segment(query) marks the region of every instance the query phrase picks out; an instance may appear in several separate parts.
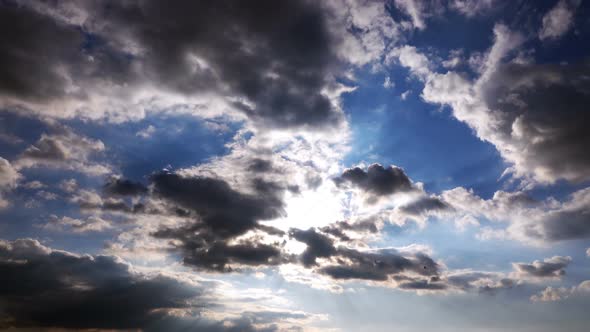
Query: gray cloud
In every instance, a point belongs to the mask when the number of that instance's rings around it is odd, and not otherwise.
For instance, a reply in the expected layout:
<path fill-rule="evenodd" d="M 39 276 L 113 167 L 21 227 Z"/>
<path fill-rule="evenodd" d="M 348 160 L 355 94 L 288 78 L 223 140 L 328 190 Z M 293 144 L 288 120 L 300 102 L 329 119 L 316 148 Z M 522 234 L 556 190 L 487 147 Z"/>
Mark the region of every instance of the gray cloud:
<path fill-rule="evenodd" d="M 546 259 L 543 261 L 539 261 L 537 260 L 530 264 L 526 263 L 513 263 L 514 268 L 518 274 L 525 277 L 548 278 L 560 277 L 566 274 L 565 268 L 570 264 L 572 260 L 569 256 L 565 257 L 561 256 L 554 256 L 554 257 Z"/>
<path fill-rule="evenodd" d="M 227 244 L 228 240 L 252 230 L 258 230 L 271 234 L 281 234 L 280 231 L 268 226 L 259 225 L 258 221 L 276 218 L 284 214 L 282 197 L 283 187 L 266 183 L 255 185 L 256 194 L 248 194 L 237 191 L 230 187 L 228 183 L 221 179 L 202 177 L 184 177 L 170 173 L 157 173 L 151 177 L 155 195 L 194 214 L 192 221 L 186 225 L 178 228 L 165 228 L 153 233 L 155 237 L 166 239 L 177 239 L 181 244 L 177 247 L 183 252 L 185 264 L 215 271 L 232 271 L 231 264 L 246 265 L 275 265 L 284 261 L 279 244 L 263 244 L 253 240 L 246 240 L 236 244 Z"/>
<path fill-rule="evenodd" d="M 111 178 L 104 186 L 104 192 L 110 195 L 121 196 L 134 196 L 147 193 L 147 187 L 141 183 L 132 181 L 127 179 L 115 178 Z"/>
<path fill-rule="evenodd" d="M 139 90 L 154 85 L 164 93 L 168 92 L 188 96 L 216 96 L 257 123 L 278 127 L 336 125 L 342 121 L 341 113 L 324 92 L 340 69 L 336 48 L 338 40 L 329 28 L 325 8 L 313 1 L 264 1 L 255 6 L 223 0 L 212 3 L 184 1 L 168 6 L 156 1 L 67 2 L 49 10 L 42 4 L 3 4 L 1 8 L 2 22 L 11 27 L 10 33 L 2 35 L 0 70 L 4 78 L 0 90 L 1 104 L 43 108 L 52 101 L 60 101 L 60 106 L 69 109 L 63 113 L 48 112 L 53 116 L 96 118 L 110 116 L 117 120 L 138 116 L 137 111 L 125 116 L 125 108 L 132 106 L 123 102 Z M 121 105 L 102 103 L 103 93 L 112 93 L 109 97 L 122 99 Z M 95 102 L 108 109 L 93 110 Z M 71 108 L 86 103 L 84 108 Z M 119 91 L 113 92 L 111 87 L 118 87 Z M 76 18 L 71 13 L 81 13 Z"/>
<path fill-rule="evenodd" d="M 79 256 L 66 252 L 52 250 L 31 239 L 23 239 L 10 242 L 0 240 L 0 302 L 2 306 L 2 323 L 20 327 L 36 327 L 121 329 L 142 328 L 166 315 L 167 310 L 174 309 L 188 308 L 192 299 L 203 295 L 203 288 L 163 275 L 149 277 L 134 273 L 128 265 L 111 256 Z M 202 301 L 199 305 L 207 304 Z"/>
<path fill-rule="evenodd" d="M 422 197 L 415 201 L 409 203 L 400 207 L 400 209 L 403 213 L 411 215 L 419 215 L 430 212 L 441 211 L 447 210 L 452 208 L 448 204 L 439 199 L 435 197 L 429 197 L 425 196 L 427 197 Z"/>
<path fill-rule="evenodd" d="M 339 186 L 346 184 L 350 184 L 361 189 L 370 194 L 377 196 L 384 196 L 399 192 L 409 191 L 413 189 L 411 181 L 400 167 L 392 166 L 385 168 L 378 164 L 371 164 L 366 171 L 359 167 L 350 168 L 345 170 L 341 176 L 334 179 L 335 183 Z"/>

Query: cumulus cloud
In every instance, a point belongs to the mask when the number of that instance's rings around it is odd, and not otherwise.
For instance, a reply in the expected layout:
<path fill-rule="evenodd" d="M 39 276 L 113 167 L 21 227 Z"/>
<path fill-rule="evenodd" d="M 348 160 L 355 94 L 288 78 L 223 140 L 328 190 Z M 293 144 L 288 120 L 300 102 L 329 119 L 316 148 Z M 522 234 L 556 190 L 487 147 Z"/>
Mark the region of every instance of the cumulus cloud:
<path fill-rule="evenodd" d="M 472 191 L 459 187 L 442 193 L 441 198 L 454 209 L 448 216 L 451 219 L 472 218 L 506 223 L 504 228 L 492 230 L 484 228 L 480 234 L 484 239 L 503 238 L 509 238 L 521 240 L 531 244 L 569 240 L 583 239 L 590 236 L 590 228 L 588 207 L 590 203 L 590 188 L 581 189 L 573 193 L 561 202 L 550 197 L 542 201 L 538 201 L 532 198 L 525 192 L 520 191 L 512 192 L 497 191 L 491 199 L 486 200 L 476 195 Z"/>
<path fill-rule="evenodd" d="M 169 272 L 141 272 L 115 256 L 95 255 L 79 255 L 49 248 L 32 239 L 19 239 L 12 241 L 0 240 L 0 270 L 3 280 L 0 290 L 2 310 L 0 328 L 26 328 L 30 329 L 123 330 L 137 329 L 147 331 L 185 331 L 189 329 L 214 332 L 245 331 L 276 331 L 279 327 L 294 328 L 314 317 L 306 312 L 294 312 L 286 310 L 271 310 L 264 306 L 257 308 L 253 307 L 236 315 L 230 311 L 225 313 L 227 318 L 216 319 L 213 313 L 223 315 L 228 308 L 221 304 L 219 294 L 213 295 L 218 284 L 184 274 Z"/>
<path fill-rule="evenodd" d="M 104 186 L 104 190 L 106 194 L 117 196 L 133 196 L 147 193 L 147 187 L 140 183 L 125 179 L 117 178 L 111 178 Z"/>
<path fill-rule="evenodd" d="M 539 31 L 539 37 L 541 40 L 552 39 L 557 39 L 563 36 L 570 30 L 574 23 L 574 17 L 576 8 L 582 2 L 578 0 L 561 0 L 556 3 L 557 4 L 542 17 L 542 26 Z"/>
<path fill-rule="evenodd" d="M 187 264 L 220 271 L 226 270 L 228 264 L 232 263 L 249 265 L 276 264 L 281 261 L 280 248 L 272 244 L 259 243 L 246 240 L 241 243 L 230 245 L 227 240 L 257 229 L 265 232 L 276 233 L 281 231 L 260 225 L 258 221 L 278 218 L 284 213 L 284 204 L 281 198 L 283 189 L 267 182 L 258 183 L 255 195 L 243 193 L 234 189 L 222 179 L 206 177 L 185 177 L 172 173 L 159 173 L 152 176 L 155 195 L 195 214 L 196 221 L 183 227 L 172 229 L 162 229 L 154 233 L 155 237 L 175 239 L 180 243 L 179 247 L 185 255 L 184 262 Z"/>
<path fill-rule="evenodd" d="M 569 287 L 563 287 L 555 288 L 550 286 L 546 288 L 537 294 L 531 296 L 530 300 L 534 302 L 554 302 L 564 300 L 572 296 L 581 296 L 590 294 L 590 280 L 587 280 L 580 283 L 579 285 L 568 288 Z"/>
<path fill-rule="evenodd" d="M 350 168 L 345 170 L 342 175 L 333 179 L 338 186 L 352 185 L 353 187 L 358 188 L 367 193 L 376 197 L 390 195 L 399 192 L 404 192 L 411 191 L 414 187 L 402 168 L 395 166 L 390 166 L 386 168 L 378 164 L 372 164 L 365 170 L 359 167 Z"/>
<path fill-rule="evenodd" d="M 53 168 L 65 169 L 93 175 L 104 175 L 112 172 L 109 165 L 92 161 L 92 157 L 105 151 L 105 146 L 102 141 L 89 138 L 75 133 L 70 129 L 66 127 L 54 127 L 55 133 L 42 135 L 37 142 L 25 149 L 14 163 L 16 167 L 20 169 L 44 167 Z"/>
<path fill-rule="evenodd" d="M 589 160 L 585 152 L 589 137 L 585 128 L 587 124 L 584 105 L 588 102 L 588 80 L 584 79 L 589 68 L 586 62 L 559 65 L 530 63 L 514 61 L 514 55 L 525 40 L 521 34 L 509 30 L 506 26 L 498 24 L 494 29 L 495 42 L 485 55 L 477 70 L 480 74 L 477 79 L 471 81 L 466 74 L 453 71 L 442 74 L 434 72 L 425 56 L 409 45 L 392 53 L 393 57 L 425 83 L 422 96 L 425 101 L 450 106 L 455 118 L 469 125 L 480 138 L 493 144 L 505 160 L 512 165 L 505 172 L 523 180 L 523 186 L 530 186 L 539 183 L 553 183 L 561 178 L 575 183 L 590 179 Z"/>
<path fill-rule="evenodd" d="M 144 328 L 152 321 L 165 317 L 172 310 L 190 307 L 189 300 L 204 293 L 202 287 L 163 275 L 143 275 L 133 271 L 129 265 L 112 256 L 81 256 L 62 251 L 53 250 L 32 239 L 23 239 L 12 241 L 0 241 L 0 266 L 3 281 L 0 287 L 3 323 L 19 327 L 44 327 L 85 329 L 90 328 L 117 329 Z"/>
<path fill-rule="evenodd" d="M 163 6 L 156 1 L 125 3 L 68 3 L 53 7 L 37 4 L 3 5 L 2 20 L 13 27 L 11 33 L 2 37 L 3 69 L 7 77 L 0 88 L 0 103 L 5 106 L 55 117 L 105 118 L 115 121 L 143 118 L 147 112 L 164 111 L 187 113 L 205 117 L 226 113 L 237 119 L 246 117 L 254 122 L 274 127 L 337 125 L 342 121 L 341 111 L 328 95 L 334 84 L 334 77 L 342 73 L 340 62 L 357 61 L 342 56 L 343 40 L 366 49 L 375 48 L 385 38 L 392 37 L 385 27 L 379 28 L 379 22 L 387 23 L 383 4 L 368 12 L 352 8 L 354 3 L 343 3 L 350 11 L 339 13 L 367 28 L 368 37 L 350 36 L 345 27 L 346 18 L 326 15 L 326 6 L 308 1 L 281 3 L 270 1 L 255 7 L 232 4 L 226 1 L 204 4 L 185 1 L 173 7 Z"/>
<path fill-rule="evenodd" d="M 565 269 L 572 261 L 571 257 L 567 256 L 566 257 L 560 256 L 555 256 L 541 261 L 537 260 L 532 263 L 512 263 L 513 267 L 518 275 L 522 278 L 530 277 L 537 278 L 560 278 L 566 273 Z"/>

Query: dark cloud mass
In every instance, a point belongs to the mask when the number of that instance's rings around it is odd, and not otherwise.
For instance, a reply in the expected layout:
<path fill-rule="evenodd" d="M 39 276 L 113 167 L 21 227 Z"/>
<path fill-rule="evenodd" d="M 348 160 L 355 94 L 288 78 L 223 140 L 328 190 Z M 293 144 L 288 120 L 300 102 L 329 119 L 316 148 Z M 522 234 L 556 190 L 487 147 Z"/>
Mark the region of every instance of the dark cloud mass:
<path fill-rule="evenodd" d="M 335 179 L 336 184 L 340 186 L 346 183 L 350 184 L 376 196 L 383 196 L 392 194 L 398 192 L 402 192 L 412 190 L 412 184 L 410 180 L 402 169 L 393 165 L 385 169 L 382 165 L 376 164 L 371 164 L 366 171 L 359 167 L 356 167 L 345 170 L 341 176 Z"/>
<path fill-rule="evenodd" d="M 448 204 L 435 197 L 424 197 L 401 207 L 400 206 L 400 210 L 405 213 L 412 215 L 418 215 L 429 212 L 446 210 L 451 208 Z"/>
<path fill-rule="evenodd" d="M 180 241 L 179 249 L 183 252 L 185 264 L 215 271 L 232 271 L 231 264 L 246 265 L 276 265 L 284 260 L 279 244 L 264 244 L 253 241 L 243 241 L 237 244 L 228 244 L 228 241 L 251 230 L 258 230 L 271 234 L 281 234 L 280 231 L 268 226 L 259 225 L 258 221 L 273 219 L 284 214 L 282 196 L 284 189 L 278 185 L 259 188 L 256 194 L 248 194 L 233 190 L 225 180 L 203 177 L 183 177 L 179 175 L 165 172 L 152 175 L 152 180 L 155 195 L 194 214 L 193 219 L 189 224 L 178 228 L 166 228 L 153 233 L 155 237 Z"/>
<path fill-rule="evenodd" d="M 341 246 L 336 248 L 332 239 L 314 229 L 302 230 L 292 229 L 289 234 L 294 239 L 306 244 L 307 248 L 300 256 L 300 260 L 305 267 L 317 267 L 318 272 L 329 276 L 335 279 L 356 279 L 377 281 L 402 280 L 407 281 L 400 284 L 407 289 L 429 289 L 433 290 L 445 288 L 444 284 L 438 284 L 439 265 L 427 255 L 420 253 L 403 255 L 395 250 L 385 249 L 370 251 L 362 251 Z M 316 260 L 319 257 L 328 259 L 320 265 Z M 414 274 L 425 279 L 417 279 L 406 274 Z M 422 285 L 423 280 L 428 285 Z M 431 278 L 435 282 L 430 282 Z"/>
<path fill-rule="evenodd" d="M 265 190 L 255 195 L 245 194 L 232 189 L 225 180 L 203 177 L 183 177 L 176 174 L 163 172 L 153 175 L 151 179 L 154 186 L 155 194 L 181 207 L 196 213 L 205 226 L 213 232 L 217 237 L 226 238 L 242 234 L 256 227 L 259 220 L 267 220 L 276 218 L 284 214 L 284 208 L 279 191 Z"/>
<path fill-rule="evenodd" d="M 550 64 L 509 64 L 501 66 L 486 87 L 485 99 L 490 108 L 502 112 L 500 118 L 505 124 L 500 130 L 513 140 L 514 148 L 521 154 L 519 158 L 525 161 L 520 166 L 533 170 L 545 180 L 564 179 L 575 182 L 580 182 L 590 179 L 590 157 L 586 150 L 590 143 L 590 135 L 587 129 L 590 124 L 590 114 L 587 106 L 590 102 L 590 82 L 587 78 L 590 73 L 590 61 L 578 63 L 554 65 Z"/>
<path fill-rule="evenodd" d="M 134 273 L 128 265 L 111 256 L 79 256 L 62 251 L 52 250 L 31 239 L 23 239 L 10 242 L 0 240 L 0 318 L 0 326 L 75 328 L 129 329 L 147 327 L 150 323 L 166 316 L 169 309 L 189 308 L 191 300 L 203 294 L 202 286 L 193 286 L 179 280 L 161 275 L 149 277 Z M 197 305 L 207 304 L 203 302 Z"/>
<path fill-rule="evenodd" d="M 0 95 L 11 96 L 18 98 L 37 100 L 50 100 L 57 99 L 66 94 L 67 77 L 58 71 L 60 65 L 67 66 L 68 61 L 80 57 L 80 49 L 84 37 L 76 30 L 49 17 L 4 0 L 0 5 L 0 78 Z"/>
<path fill-rule="evenodd" d="M 331 125 L 341 122 L 341 114 L 323 92 L 333 78 L 338 65 L 334 48 L 337 41 L 329 31 L 327 19 L 320 3 L 312 1 L 258 1 L 256 6 L 238 1 L 178 1 L 172 6 L 163 1 L 134 1 L 72 2 L 46 12 L 41 5 L 5 1 L 0 4 L 0 20 L 3 26 L 0 45 L 0 94 L 4 105 L 24 105 L 28 102 L 48 102 L 65 97 L 83 103 L 107 85 L 127 89 L 142 88 L 148 81 L 162 89 L 188 96 L 214 94 L 222 98 L 256 122 L 278 127 Z M 59 10 L 67 12 L 82 12 L 84 19 L 63 20 Z M 97 114 L 83 114 L 87 109 L 76 109 L 82 117 L 96 118 Z M 99 110 L 106 115 L 119 109 Z"/>
<path fill-rule="evenodd" d="M 147 187 L 140 183 L 125 179 L 115 178 L 111 178 L 104 186 L 104 191 L 108 194 L 118 196 L 133 196 L 147 193 Z"/>

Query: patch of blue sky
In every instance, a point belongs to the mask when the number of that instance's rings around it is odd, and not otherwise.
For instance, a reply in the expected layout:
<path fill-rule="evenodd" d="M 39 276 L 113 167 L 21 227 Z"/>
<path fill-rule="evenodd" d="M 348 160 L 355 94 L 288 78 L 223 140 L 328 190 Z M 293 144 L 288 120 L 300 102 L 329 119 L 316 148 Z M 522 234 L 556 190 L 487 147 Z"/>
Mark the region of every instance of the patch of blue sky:
<path fill-rule="evenodd" d="M 107 149 L 106 154 L 111 162 L 117 167 L 125 177 L 136 181 L 145 181 L 146 177 L 153 173 L 166 168 L 176 169 L 193 166 L 203 162 L 213 157 L 222 155 L 228 152 L 226 145 L 232 138 L 242 124 L 236 123 L 231 123 L 221 120 L 208 122 L 192 116 L 184 115 L 167 116 L 163 115 L 151 115 L 140 121 L 117 124 L 103 124 L 92 122 L 70 121 L 69 125 L 91 137 L 103 141 Z M 211 123 L 221 125 L 214 128 Z"/>
<path fill-rule="evenodd" d="M 394 164 L 403 168 L 413 180 L 423 182 L 426 190 L 436 192 L 460 186 L 471 188 L 478 194 L 488 198 L 501 186 L 499 179 L 507 166 L 498 153 L 494 146 L 477 138 L 468 126 L 452 118 L 449 110 L 423 102 L 420 97 L 423 84 L 414 79 L 405 80 L 400 78 L 407 77 L 407 70 L 398 67 L 393 69 L 389 74 L 396 87 L 390 88 L 383 88 L 384 74 L 359 73 L 359 89 L 343 96 L 343 105 L 349 117 L 353 134 L 351 151 L 343 161 L 347 167 L 363 161 L 370 163 Z M 407 90 L 412 91 L 404 101 L 399 95 Z"/>

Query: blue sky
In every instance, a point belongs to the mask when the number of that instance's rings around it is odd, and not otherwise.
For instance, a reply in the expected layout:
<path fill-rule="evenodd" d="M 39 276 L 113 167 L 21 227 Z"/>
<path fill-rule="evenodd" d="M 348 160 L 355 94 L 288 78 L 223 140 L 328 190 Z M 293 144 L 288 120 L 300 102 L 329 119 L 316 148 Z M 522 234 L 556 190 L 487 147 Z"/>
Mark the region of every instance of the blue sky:
<path fill-rule="evenodd" d="M 36 2 L 9 0 L 0 4 L 0 174 L 0 330 L 21 331 L 117 330 L 166 331 L 585 331 L 589 322 L 585 310 L 590 303 L 590 145 L 588 106 L 590 99 L 590 19 L 588 3 L 581 0 L 522 1 L 480 0 L 302 1 L 246 3 L 226 0 L 207 3 L 147 1 L 81 3 L 76 1 Z"/>

